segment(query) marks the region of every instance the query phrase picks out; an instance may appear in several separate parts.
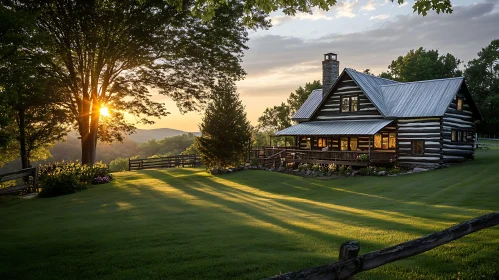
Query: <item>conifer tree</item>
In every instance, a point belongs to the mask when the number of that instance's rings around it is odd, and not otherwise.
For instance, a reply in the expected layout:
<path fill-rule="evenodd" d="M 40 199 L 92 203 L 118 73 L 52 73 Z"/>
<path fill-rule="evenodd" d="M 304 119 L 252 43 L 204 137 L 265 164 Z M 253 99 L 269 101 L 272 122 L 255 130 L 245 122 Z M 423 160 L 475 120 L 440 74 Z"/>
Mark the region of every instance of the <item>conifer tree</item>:
<path fill-rule="evenodd" d="M 196 141 L 198 150 L 203 162 L 209 170 L 225 168 L 238 165 L 243 161 L 247 142 L 251 135 L 251 126 L 248 120 L 235 86 L 234 81 L 228 78 L 221 78 L 212 91 L 212 99 L 206 109 L 202 122 L 199 127 L 202 134 Z"/>

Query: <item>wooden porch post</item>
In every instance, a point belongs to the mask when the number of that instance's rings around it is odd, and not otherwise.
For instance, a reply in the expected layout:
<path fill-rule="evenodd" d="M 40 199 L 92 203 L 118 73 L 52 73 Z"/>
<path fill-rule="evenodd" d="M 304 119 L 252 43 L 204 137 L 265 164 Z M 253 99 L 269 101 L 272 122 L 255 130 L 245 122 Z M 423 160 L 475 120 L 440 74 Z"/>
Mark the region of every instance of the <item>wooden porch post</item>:
<path fill-rule="evenodd" d="M 369 163 L 371 160 L 371 137 L 372 137 L 370 134 L 369 139 L 368 151 L 369 157 Z"/>

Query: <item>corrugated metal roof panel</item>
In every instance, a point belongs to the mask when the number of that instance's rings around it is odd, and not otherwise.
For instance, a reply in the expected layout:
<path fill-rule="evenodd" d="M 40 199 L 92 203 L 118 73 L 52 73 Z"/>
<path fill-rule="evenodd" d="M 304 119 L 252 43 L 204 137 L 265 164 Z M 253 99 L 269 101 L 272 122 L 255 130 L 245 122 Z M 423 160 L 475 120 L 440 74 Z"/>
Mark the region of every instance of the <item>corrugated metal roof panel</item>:
<path fill-rule="evenodd" d="M 364 120 L 362 121 L 317 121 L 305 122 L 298 124 L 277 132 L 276 135 L 347 135 L 373 135 L 394 120 Z"/>
<path fill-rule="evenodd" d="M 384 85 L 380 87 L 382 92 L 386 108 L 388 112 L 385 116 L 390 117 L 421 117 L 440 116 L 444 115 L 447 108 L 460 87 L 463 80 L 462 76 L 457 78 L 453 78 L 404 83 L 399 83 L 391 85 Z"/>
<path fill-rule="evenodd" d="M 311 92 L 309 96 L 292 118 L 293 119 L 309 119 L 312 115 L 321 102 L 322 100 L 322 89 L 316 89 Z"/>
<path fill-rule="evenodd" d="M 360 87 L 371 101 L 384 116 L 388 116 L 389 108 L 385 104 L 381 90 L 380 86 L 393 84 L 397 84 L 398 82 L 392 80 L 386 79 L 363 73 L 357 71 L 349 68 L 345 68 L 345 70 Z"/>

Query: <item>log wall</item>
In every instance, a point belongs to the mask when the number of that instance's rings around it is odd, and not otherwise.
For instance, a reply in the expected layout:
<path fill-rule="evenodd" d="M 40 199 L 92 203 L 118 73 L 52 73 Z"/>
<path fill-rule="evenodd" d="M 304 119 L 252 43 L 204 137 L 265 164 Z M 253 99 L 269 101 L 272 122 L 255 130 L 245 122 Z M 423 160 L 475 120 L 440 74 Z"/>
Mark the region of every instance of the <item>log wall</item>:
<path fill-rule="evenodd" d="M 397 142 L 398 162 L 402 165 L 437 165 L 442 162 L 441 155 L 442 142 L 441 125 L 441 117 L 435 117 L 431 118 L 413 118 L 397 119 Z M 424 141 L 424 152 L 420 155 L 413 153 L 413 141 Z"/>
<path fill-rule="evenodd" d="M 461 162 L 473 158 L 474 152 L 474 145 L 475 126 L 472 112 L 468 101 L 462 89 L 452 101 L 441 120 L 442 134 L 442 161 L 445 163 Z M 464 134 L 462 141 L 452 141 L 452 131 L 460 132 Z M 457 110 L 457 102 L 458 98 L 463 98 L 463 107 L 461 111 Z"/>

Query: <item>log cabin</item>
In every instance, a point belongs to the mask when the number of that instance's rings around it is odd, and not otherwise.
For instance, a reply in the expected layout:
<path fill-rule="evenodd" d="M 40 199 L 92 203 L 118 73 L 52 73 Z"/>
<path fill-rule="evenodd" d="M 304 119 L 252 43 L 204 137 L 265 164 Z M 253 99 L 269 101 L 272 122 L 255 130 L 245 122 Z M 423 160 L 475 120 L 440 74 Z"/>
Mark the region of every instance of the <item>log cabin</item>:
<path fill-rule="evenodd" d="M 277 132 L 276 136 L 293 136 L 296 143 L 294 147 L 285 147 L 281 150 L 275 147 L 263 154 L 284 156 L 286 162 L 332 163 L 361 166 L 373 164 L 397 164 L 405 166 L 432 166 L 465 161 L 474 158 L 475 124 L 482 119 L 481 115 L 467 87 L 463 77 L 429 80 L 403 83 L 359 72 L 346 67 L 340 74 L 337 54 L 327 52 L 322 63 L 323 69 L 323 88 L 312 92 L 302 106 L 293 116 L 294 125 Z"/>

